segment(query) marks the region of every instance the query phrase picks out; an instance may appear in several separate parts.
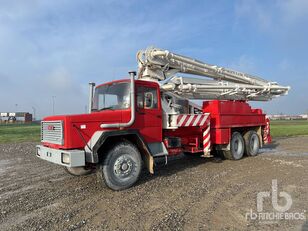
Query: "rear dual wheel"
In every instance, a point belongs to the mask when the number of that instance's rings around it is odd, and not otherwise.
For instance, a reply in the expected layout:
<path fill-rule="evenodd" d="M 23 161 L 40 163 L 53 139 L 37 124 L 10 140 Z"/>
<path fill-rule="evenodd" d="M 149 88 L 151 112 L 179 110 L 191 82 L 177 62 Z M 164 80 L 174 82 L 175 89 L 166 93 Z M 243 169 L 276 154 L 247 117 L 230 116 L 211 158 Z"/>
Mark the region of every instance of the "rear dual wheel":
<path fill-rule="evenodd" d="M 226 159 L 234 160 L 238 160 L 242 158 L 245 153 L 248 156 L 254 156 L 258 154 L 260 145 L 260 142 L 258 134 L 253 130 L 249 130 L 251 131 L 246 132 L 243 137 L 240 132 L 234 132 L 232 135 L 230 143 L 230 150 L 227 150 L 223 151 L 223 154 Z"/>
<path fill-rule="evenodd" d="M 256 156 L 258 154 L 260 146 L 260 142 L 258 134 L 253 130 L 249 130 L 251 131 L 246 132 L 243 137 L 244 138 L 245 146 L 245 154 L 248 156 Z"/>
<path fill-rule="evenodd" d="M 225 150 L 224 149 L 223 154 L 226 159 L 234 160 L 238 160 L 242 158 L 244 153 L 245 147 L 244 139 L 243 139 L 242 135 L 238 132 L 233 132 L 230 143 L 230 150 Z"/>

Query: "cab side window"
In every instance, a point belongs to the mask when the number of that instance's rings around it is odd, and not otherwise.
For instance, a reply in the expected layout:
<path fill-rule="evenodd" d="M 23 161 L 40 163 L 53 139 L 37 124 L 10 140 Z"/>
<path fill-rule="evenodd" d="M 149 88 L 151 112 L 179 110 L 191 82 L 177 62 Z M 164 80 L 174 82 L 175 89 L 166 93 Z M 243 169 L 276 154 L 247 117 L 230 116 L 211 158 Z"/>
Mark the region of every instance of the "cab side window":
<path fill-rule="evenodd" d="M 158 108 L 157 92 L 156 88 L 144 87 L 138 87 L 137 92 L 137 106 L 138 108 L 147 109 L 154 109 Z"/>

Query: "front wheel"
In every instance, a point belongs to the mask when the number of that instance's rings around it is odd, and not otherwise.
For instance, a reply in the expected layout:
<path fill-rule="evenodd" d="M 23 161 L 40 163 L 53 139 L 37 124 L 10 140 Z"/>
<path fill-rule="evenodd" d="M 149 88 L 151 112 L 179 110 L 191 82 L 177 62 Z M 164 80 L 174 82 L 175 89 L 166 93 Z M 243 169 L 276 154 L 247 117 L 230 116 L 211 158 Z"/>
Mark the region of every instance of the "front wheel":
<path fill-rule="evenodd" d="M 142 161 L 140 153 L 136 147 L 131 143 L 127 141 L 123 141 L 114 145 L 108 152 L 107 150 L 106 156 L 103 162 L 99 166 L 97 173 L 99 181 L 106 184 L 110 188 L 114 190 L 123 190 L 128 188 L 132 186 L 138 179 L 141 172 L 142 166 Z"/>

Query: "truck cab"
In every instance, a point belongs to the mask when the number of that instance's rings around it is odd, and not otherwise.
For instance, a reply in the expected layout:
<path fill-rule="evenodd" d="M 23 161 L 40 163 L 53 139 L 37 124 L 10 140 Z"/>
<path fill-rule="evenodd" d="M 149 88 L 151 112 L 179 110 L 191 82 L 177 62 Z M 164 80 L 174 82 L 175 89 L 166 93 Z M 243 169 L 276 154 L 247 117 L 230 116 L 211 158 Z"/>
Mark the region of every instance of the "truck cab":
<path fill-rule="evenodd" d="M 153 170 L 153 160 L 152 153 L 160 152 L 162 139 L 162 110 L 159 84 L 155 82 L 130 79 L 124 79 L 99 85 L 95 88 L 91 102 L 91 113 L 87 114 L 51 116 L 44 118 L 41 124 L 41 145 L 37 145 L 37 156 L 42 159 L 64 166 L 67 171 L 74 175 L 81 175 L 88 174 L 99 168 L 101 172 L 105 171 L 118 173 L 107 180 L 110 187 L 116 190 L 129 187 L 135 175 L 140 176 L 138 175 L 144 162 L 151 173 Z M 116 159 L 110 165 L 110 160 L 107 156 L 111 156 L 116 146 L 115 152 L 119 151 L 117 148 L 124 150 L 129 150 L 133 157 L 124 155 Z M 106 181 L 106 176 L 109 173 L 102 173 L 102 180 Z M 104 168 L 106 165 L 107 157 L 110 168 Z M 129 122 L 133 117 L 133 121 L 130 125 Z M 133 89 L 133 98 L 131 93 Z M 134 107 L 130 106 L 134 103 Z"/>

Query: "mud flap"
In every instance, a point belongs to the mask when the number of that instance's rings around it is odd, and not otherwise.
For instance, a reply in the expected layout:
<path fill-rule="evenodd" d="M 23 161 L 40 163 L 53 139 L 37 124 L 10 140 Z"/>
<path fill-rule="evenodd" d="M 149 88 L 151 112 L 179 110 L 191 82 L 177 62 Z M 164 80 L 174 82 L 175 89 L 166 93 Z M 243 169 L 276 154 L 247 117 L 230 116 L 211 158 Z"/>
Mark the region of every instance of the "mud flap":
<path fill-rule="evenodd" d="M 144 159 L 146 166 L 148 170 L 151 174 L 154 174 L 154 158 L 146 151 L 144 152 L 144 156 L 145 158 Z"/>
<path fill-rule="evenodd" d="M 260 125 L 256 130 L 257 134 L 259 138 L 260 148 L 262 148 L 264 143 L 263 141 L 262 134 L 262 128 Z"/>

